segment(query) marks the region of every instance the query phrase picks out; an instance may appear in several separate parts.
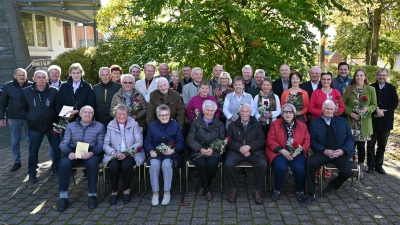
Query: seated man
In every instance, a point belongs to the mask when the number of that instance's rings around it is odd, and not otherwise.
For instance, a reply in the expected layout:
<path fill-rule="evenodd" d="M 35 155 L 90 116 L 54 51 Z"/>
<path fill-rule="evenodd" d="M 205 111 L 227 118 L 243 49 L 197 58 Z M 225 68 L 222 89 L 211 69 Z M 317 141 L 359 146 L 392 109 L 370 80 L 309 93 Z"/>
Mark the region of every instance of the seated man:
<path fill-rule="evenodd" d="M 267 161 L 264 153 L 265 141 L 266 143 L 264 132 L 263 134 L 262 126 L 255 118 L 251 116 L 251 106 L 246 103 L 240 106 L 239 110 L 240 118 L 230 124 L 227 130 L 226 136 L 231 138 L 231 141 L 227 145 L 226 160 L 224 166 L 230 188 L 230 192 L 228 196 L 228 202 L 233 203 L 236 201 L 237 189 L 236 190 L 235 178 L 236 166 L 243 161 L 248 161 L 254 166 L 255 176 L 255 188 L 253 193 L 253 197 L 256 204 L 263 204 L 263 199 L 260 190 L 262 190 L 263 180 L 267 172 Z"/>
<path fill-rule="evenodd" d="M 63 156 L 60 163 L 59 172 L 59 185 L 60 199 L 57 207 L 57 211 L 61 212 L 66 210 L 69 204 L 68 197 L 68 188 L 70 179 L 71 169 L 73 167 L 79 163 L 83 163 L 85 166 L 88 179 L 88 185 L 89 189 L 88 198 L 88 208 L 93 209 L 97 207 L 97 198 L 98 166 L 100 161 L 100 155 L 103 151 L 103 144 L 106 131 L 104 125 L 93 120 L 94 110 L 91 106 L 85 106 L 81 108 L 79 115 L 81 116 L 74 122 L 70 123 L 66 126 L 64 138 L 60 145 L 60 149 Z M 88 152 L 79 156 L 75 154 L 77 142 L 83 142 L 89 144 Z"/>
<path fill-rule="evenodd" d="M 354 140 L 347 120 L 338 116 L 334 116 L 335 104 L 332 100 L 326 100 L 322 106 L 322 117 L 317 118 L 311 122 L 310 127 L 311 148 L 315 154 L 312 157 L 308 159 L 306 166 L 307 174 L 307 181 L 308 197 L 300 203 L 302 206 L 306 206 L 316 201 L 315 190 L 315 172 L 320 169 L 320 167 L 328 163 L 332 163 L 336 165 L 339 170 L 338 176 L 329 182 L 323 191 L 323 196 L 328 197 L 333 189 L 338 190 L 343 183 L 352 175 L 351 165 L 349 159 L 355 155 L 354 146 Z"/>

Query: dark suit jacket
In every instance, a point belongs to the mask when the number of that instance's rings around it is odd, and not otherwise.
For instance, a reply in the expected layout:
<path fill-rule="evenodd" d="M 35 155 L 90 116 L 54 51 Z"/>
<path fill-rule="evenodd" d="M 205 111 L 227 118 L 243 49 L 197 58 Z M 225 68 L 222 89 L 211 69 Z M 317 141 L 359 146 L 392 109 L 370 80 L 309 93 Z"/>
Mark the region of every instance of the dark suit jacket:
<path fill-rule="evenodd" d="M 309 99 L 311 99 L 311 97 L 313 90 L 312 86 L 311 81 L 308 81 L 304 83 L 301 83 L 299 87 L 304 90 L 308 93 Z"/>
<path fill-rule="evenodd" d="M 274 94 L 278 95 L 279 99 L 281 99 L 281 96 L 284 90 L 283 91 L 283 86 L 281 77 L 280 77 L 272 83 L 272 86 Z M 291 84 L 289 80 L 289 84 L 288 88 L 292 87 L 291 86 Z"/>
<path fill-rule="evenodd" d="M 393 129 L 394 117 L 394 112 L 398 105 L 398 97 L 396 89 L 392 84 L 386 83 L 383 89 L 379 89 L 379 84 L 376 82 L 370 85 L 375 88 L 376 93 L 377 97 L 377 106 L 380 109 L 385 109 L 388 111 L 384 112 L 384 117 L 374 117 L 376 112 L 371 113 L 374 132 L 379 131 L 387 131 Z"/>

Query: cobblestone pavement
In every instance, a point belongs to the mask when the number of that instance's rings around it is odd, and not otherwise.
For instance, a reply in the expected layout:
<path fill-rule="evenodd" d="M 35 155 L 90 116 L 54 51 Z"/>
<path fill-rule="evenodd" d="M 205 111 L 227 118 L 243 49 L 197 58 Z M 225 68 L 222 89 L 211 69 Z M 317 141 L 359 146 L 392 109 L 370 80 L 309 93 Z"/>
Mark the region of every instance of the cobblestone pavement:
<path fill-rule="evenodd" d="M 117 205 L 110 206 L 109 201 L 110 190 L 108 186 L 105 198 L 102 187 L 99 196 L 99 206 L 93 210 L 87 209 L 87 182 L 82 177 L 82 171 L 77 171 L 76 178 L 77 183 L 75 187 L 71 179 L 69 190 L 70 207 L 64 213 L 56 212 L 56 206 L 59 198 L 58 193 L 58 181 L 50 177 L 50 165 L 48 145 L 46 137 L 40 149 L 38 183 L 30 185 L 27 181 L 27 160 L 28 154 L 25 138 L 22 142 L 22 168 L 16 172 L 9 172 L 13 162 L 10 147 L 10 136 L 8 127 L 0 127 L 0 154 L 3 161 L 0 165 L 0 223 L 6 224 L 153 224 L 322 224 L 398 224 L 400 220 L 400 178 L 398 173 L 400 165 L 398 161 L 385 162 L 386 175 L 381 175 L 377 173 L 369 174 L 365 173 L 360 185 L 360 198 L 356 199 L 356 189 L 351 187 L 350 180 L 328 198 L 317 196 L 317 203 L 302 208 L 296 200 L 293 180 L 289 175 L 285 183 L 284 190 L 277 202 L 272 202 L 269 193 L 264 194 L 264 205 L 255 205 L 252 196 L 254 180 L 253 170 L 248 168 L 248 175 L 244 180 L 239 170 L 237 174 L 238 194 L 237 202 L 233 204 L 226 202 L 228 188 L 225 181 L 222 198 L 219 189 L 219 174 L 214 179 L 213 189 L 214 199 L 210 203 L 196 194 L 197 184 L 197 179 L 193 171 L 189 185 L 189 191 L 184 200 L 189 206 L 179 206 L 182 196 L 179 192 L 179 176 L 174 176 L 171 203 L 167 206 L 151 206 L 151 187 L 148 179 L 147 188 L 148 192 L 145 196 L 143 190 L 144 185 L 142 177 L 141 195 L 138 190 L 138 171 L 135 172 L 132 182 L 132 201 L 125 206 L 119 198 Z M 101 176 L 101 188 L 103 184 Z M 325 186 L 328 180 L 324 180 Z"/>

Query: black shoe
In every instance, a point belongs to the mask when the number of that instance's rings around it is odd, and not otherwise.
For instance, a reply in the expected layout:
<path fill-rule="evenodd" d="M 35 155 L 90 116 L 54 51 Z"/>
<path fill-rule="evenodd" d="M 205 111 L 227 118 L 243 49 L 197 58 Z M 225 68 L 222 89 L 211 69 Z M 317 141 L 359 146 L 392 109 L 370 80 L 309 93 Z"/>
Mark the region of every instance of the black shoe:
<path fill-rule="evenodd" d="M 371 168 L 369 167 L 366 172 L 367 173 L 373 173 L 373 168 Z"/>
<path fill-rule="evenodd" d="M 89 196 L 88 199 L 88 207 L 89 209 L 93 209 L 97 207 L 97 197 L 95 196 Z"/>
<path fill-rule="evenodd" d="M 263 204 L 263 199 L 260 191 L 255 190 L 253 193 L 253 198 L 256 204 L 259 205 Z"/>
<path fill-rule="evenodd" d="M 124 204 L 128 204 L 131 200 L 131 195 L 129 194 L 123 194 L 123 202 Z"/>
<path fill-rule="evenodd" d="M 279 191 L 274 190 L 271 196 L 271 200 L 273 201 L 277 201 L 279 199 L 280 193 Z"/>
<path fill-rule="evenodd" d="M 29 182 L 33 184 L 34 183 L 38 182 L 38 180 L 36 176 L 36 174 L 30 174 L 29 177 Z"/>
<path fill-rule="evenodd" d="M 237 194 L 237 190 L 235 189 L 234 189 L 230 191 L 228 195 L 227 201 L 230 203 L 235 203 L 236 201 Z"/>
<path fill-rule="evenodd" d="M 11 169 L 10 168 L 10 172 L 14 172 L 18 170 L 20 167 L 21 169 L 21 163 L 14 163 Z"/>
<path fill-rule="evenodd" d="M 69 204 L 69 200 L 66 198 L 60 198 L 57 206 L 57 211 L 59 212 L 63 212 L 68 208 Z"/>
<path fill-rule="evenodd" d="M 333 186 L 331 185 L 332 181 L 331 179 L 328 184 L 323 190 L 322 194 L 324 197 L 328 197 L 331 193 L 333 189 Z"/>
<path fill-rule="evenodd" d="M 117 195 L 111 195 L 110 200 L 110 205 L 115 205 L 117 202 Z"/>
<path fill-rule="evenodd" d="M 299 202 L 303 201 L 305 197 L 304 198 L 304 193 L 302 192 L 297 192 L 296 195 L 296 197 Z"/>
<path fill-rule="evenodd" d="M 306 198 L 302 201 L 300 203 L 301 206 L 307 206 L 312 203 L 315 202 L 316 202 L 316 198 L 315 194 L 313 195 L 308 195 L 307 198 Z"/>
<path fill-rule="evenodd" d="M 376 168 L 375 170 L 380 174 L 385 175 L 386 173 L 386 172 L 382 167 L 380 168 Z"/>

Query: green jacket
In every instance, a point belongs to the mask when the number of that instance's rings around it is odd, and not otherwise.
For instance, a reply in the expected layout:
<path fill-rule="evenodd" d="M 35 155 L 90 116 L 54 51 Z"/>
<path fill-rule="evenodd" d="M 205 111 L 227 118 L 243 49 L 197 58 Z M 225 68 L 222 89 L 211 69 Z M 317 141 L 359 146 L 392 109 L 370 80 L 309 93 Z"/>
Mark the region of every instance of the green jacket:
<path fill-rule="evenodd" d="M 368 105 L 367 118 L 362 118 L 361 123 L 361 136 L 364 137 L 370 136 L 373 134 L 372 119 L 371 114 L 376 110 L 377 106 L 377 102 L 375 89 L 372 87 L 364 84 L 363 89 L 362 96 L 367 96 L 367 100 L 366 105 L 367 107 Z M 348 85 L 342 95 L 345 106 L 345 115 L 351 115 L 349 114 L 353 111 L 354 105 L 354 101 L 357 97 L 357 94 L 356 89 L 355 87 L 352 94 L 349 99 L 348 97 L 347 99 L 347 94 L 349 90 L 350 86 L 351 85 Z M 351 117 L 348 117 L 348 121 L 350 125 L 351 122 Z"/>

